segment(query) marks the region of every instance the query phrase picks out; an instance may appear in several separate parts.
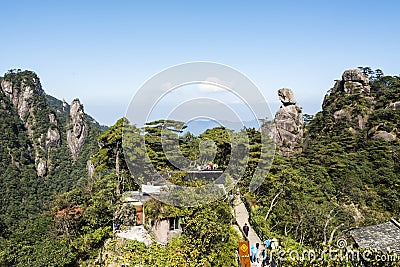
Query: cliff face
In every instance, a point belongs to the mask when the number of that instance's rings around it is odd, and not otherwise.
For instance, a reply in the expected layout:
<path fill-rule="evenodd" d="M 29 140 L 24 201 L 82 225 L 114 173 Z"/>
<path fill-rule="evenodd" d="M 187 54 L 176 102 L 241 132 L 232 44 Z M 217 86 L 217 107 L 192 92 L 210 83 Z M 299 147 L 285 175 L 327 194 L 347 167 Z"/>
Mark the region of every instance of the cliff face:
<path fill-rule="evenodd" d="M 4 96 L 9 99 L 15 111 L 26 129 L 26 134 L 31 141 L 30 146 L 31 155 L 34 160 L 36 169 L 37 175 L 41 177 L 46 177 L 50 171 L 59 166 L 59 156 L 65 154 L 66 147 L 63 143 L 67 145 L 71 153 L 69 158 L 75 162 L 87 139 L 89 132 L 89 124 L 87 121 L 87 117 L 79 100 L 74 100 L 70 106 L 64 102 L 46 95 L 43 90 L 39 78 L 35 73 L 28 71 L 11 71 L 1 78 L 0 89 Z M 70 116 L 67 118 L 68 110 Z M 54 108 L 49 104 L 53 104 Z"/>
<path fill-rule="evenodd" d="M 70 121 L 67 121 L 67 140 L 68 146 L 72 154 L 73 161 L 76 161 L 79 154 L 83 146 L 88 135 L 88 125 L 84 111 L 82 106 L 79 100 L 75 100 L 71 103 L 70 110 Z"/>
<path fill-rule="evenodd" d="M 23 81 L 18 81 L 14 83 L 10 80 L 2 80 L 1 84 L 1 88 L 6 96 L 10 99 L 17 111 L 21 120 L 26 121 L 28 116 L 32 114 L 33 110 L 33 96 L 36 95 L 40 96 L 44 93 L 41 87 L 40 80 L 35 76 L 30 77 L 26 77 L 21 80 Z"/>
<path fill-rule="evenodd" d="M 51 117 L 43 118 L 41 113 L 47 111 L 43 109 L 43 94 L 44 95 L 39 78 L 32 72 L 25 71 L 20 73 L 9 73 L 1 80 L 1 89 L 6 97 L 10 100 L 27 130 L 27 133 L 32 142 L 34 153 L 35 164 L 38 175 L 43 177 L 47 171 L 47 152 L 46 143 L 50 144 L 50 142 L 57 144 L 59 140 L 59 133 L 57 128 L 52 126 L 52 128 L 44 129 L 44 124 L 48 124 Z"/>

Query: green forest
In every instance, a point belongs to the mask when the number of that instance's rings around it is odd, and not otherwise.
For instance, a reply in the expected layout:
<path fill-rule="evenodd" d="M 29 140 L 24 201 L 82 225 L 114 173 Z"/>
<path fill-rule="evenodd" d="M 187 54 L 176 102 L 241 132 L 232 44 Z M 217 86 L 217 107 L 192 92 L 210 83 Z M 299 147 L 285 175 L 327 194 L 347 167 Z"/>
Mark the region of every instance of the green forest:
<path fill-rule="evenodd" d="M 128 266 L 238 266 L 236 255 L 238 241 L 244 239 L 233 227 L 235 219 L 232 214 L 233 199 L 228 196 L 240 194 L 250 212 L 250 223 L 262 240 L 272 237 L 279 238 L 284 249 L 321 249 L 335 245 L 338 239 L 345 238 L 350 243 L 349 229 L 382 223 L 394 218 L 400 220 L 400 111 L 393 103 L 400 101 L 400 76 L 385 76 L 382 71 L 359 68 L 369 80 L 370 88 L 368 94 L 354 89 L 351 94 L 333 88 L 328 91 L 321 111 L 314 115 L 304 115 L 304 136 L 296 151 L 288 155 L 282 155 L 278 146 L 275 154 L 262 158 L 263 137 L 270 141 L 264 132 L 253 128 L 243 128 L 240 133 L 221 127 L 206 130 L 198 136 L 182 131 L 186 126 L 183 122 L 168 120 L 153 121 L 140 128 L 131 125 L 125 117 L 109 127 L 101 126 L 86 114 L 84 120 L 88 124 L 87 136 L 76 160 L 72 159 L 66 134 L 71 120 L 69 106 L 63 109 L 63 102 L 42 92 L 39 77 L 31 71 L 12 70 L 1 77 L 2 87 L 5 81 L 11 82 L 15 92 L 30 86 L 35 92 L 29 103 L 31 108 L 22 118 L 8 92 L 0 90 L 0 171 L 0 266 Z M 234 149 L 231 140 L 241 140 L 245 135 L 249 142 L 247 146 L 248 160 L 243 162 L 243 175 L 235 186 L 228 187 L 227 196 L 197 207 L 176 207 L 151 198 L 144 203 L 146 222 L 180 216 L 185 226 L 181 235 L 174 237 L 165 245 L 154 242 L 149 247 L 138 241 L 120 241 L 113 231 L 113 219 L 122 206 L 122 195 L 128 191 L 140 190 L 140 184 L 146 183 L 151 175 L 150 164 L 162 176 L 175 184 L 201 188 L 205 180 L 187 180 L 185 170 L 180 170 L 168 160 L 161 144 L 173 139 L 178 140 L 177 147 L 187 159 L 202 162 L 213 162 L 223 171 L 227 169 Z M 360 266 L 358 262 L 326 260 L 322 262 L 304 262 L 286 261 L 283 266 Z M 256 173 L 263 182 L 255 191 L 249 190 L 257 165 L 263 166 L 273 159 L 269 171 Z M 213 140 L 216 158 L 201 153 L 199 147 L 203 140 Z M 46 135 L 50 129 L 57 129 L 61 137 L 56 145 L 47 144 Z M 40 177 L 37 172 L 38 157 L 46 159 L 48 167 L 46 174 Z M 364 266 L 400 266 L 399 262 L 369 262 Z M 384 132 L 395 137 L 387 140 L 375 136 Z M 135 172 L 130 171 L 130 162 L 137 162 Z M 123 150 L 127 141 L 131 149 Z"/>

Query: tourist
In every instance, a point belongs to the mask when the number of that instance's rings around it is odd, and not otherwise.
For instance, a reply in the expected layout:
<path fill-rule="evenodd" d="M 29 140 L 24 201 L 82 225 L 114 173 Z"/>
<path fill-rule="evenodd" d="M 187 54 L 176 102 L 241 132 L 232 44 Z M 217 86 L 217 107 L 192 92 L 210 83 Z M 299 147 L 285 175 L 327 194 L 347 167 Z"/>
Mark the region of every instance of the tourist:
<path fill-rule="evenodd" d="M 264 247 L 267 249 L 271 249 L 271 243 L 272 239 L 268 238 L 264 241 Z"/>
<path fill-rule="evenodd" d="M 270 261 L 270 267 L 277 267 L 278 265 L 278 264 L 275 258 L 273 256 Z"/>
<path fill-rule="evenodd" d="M 249 227 L 246 222 L 245 225 L 243 227 L 243 231 L 246 237 L 248 237 L 249 229 Z"/>
<path fill-rule="evenodd" d="M 268 260 L 267 253 L 268 255 L 267 250 L 268 249 L 264 248 L 261 253 L 262 257 L 262 263 L 263 265 L 261 266 L 267 266 Z"/>
<path fill-rule="evenodd" d="M 236 260 L 237 258 L 238 267 L 242 267 L 242 266 L 239 253 L 239 249 L 238 248 L 235 250 Z"/>
<path fill-rule="evenodd" d="M 251 247 L 251 261 L 252 263 L 256 262 L 257 256 L 258 258 L 259 250 L 259 243 L 254 244 L 256 245 L 253 244 Z"/>
<path fill-rule="evenodd" d="M 275 238 L 272 238 L 271 241 L 271 245 L 270 245 L 272 250 L 277 250 L 280 246 L 280 244 L 279 239 Z"/>

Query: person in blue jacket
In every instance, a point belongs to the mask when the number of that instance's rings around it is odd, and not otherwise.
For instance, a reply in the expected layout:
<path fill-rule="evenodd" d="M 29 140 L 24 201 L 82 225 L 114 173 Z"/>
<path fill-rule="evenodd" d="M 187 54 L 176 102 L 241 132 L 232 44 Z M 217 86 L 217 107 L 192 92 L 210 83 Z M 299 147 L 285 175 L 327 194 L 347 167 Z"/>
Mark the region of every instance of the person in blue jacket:
<path fill-rule="evenodd" d="M 253 244 L 251 247 L 251 251 L 250 249 L 251 255 L 251 262 L 254 263 L 252 262 L 257 262 L 258 255 L 259 253 L 259 243 L 255 243 L 257 244 Z"/>

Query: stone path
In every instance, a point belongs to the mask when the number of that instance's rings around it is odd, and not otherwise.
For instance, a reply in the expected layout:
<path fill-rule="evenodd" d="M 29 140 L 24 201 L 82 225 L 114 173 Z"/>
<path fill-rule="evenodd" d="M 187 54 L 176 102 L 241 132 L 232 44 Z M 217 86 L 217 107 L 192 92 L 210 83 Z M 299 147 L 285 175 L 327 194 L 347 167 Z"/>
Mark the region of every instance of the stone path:
<path fill-rule="evenodd" d="M 250 247 L 251 246 L 256 243 L 260 243 L 260 252 L 264 249 L 263 245 L 260 239 L 249 223 L 249 215 L 247 210 L 244 204 L 240 198 L 240 196 L 237 196 L 235 200 L 235 206 L 234 208 L 235 212 L 236 220 L 241 230 L 246 222 L 248 226 L 249 224 L 249 230 L 248 239 L 250 243 Z M 256 264 L 252 264 L 253 267 Z"/>

